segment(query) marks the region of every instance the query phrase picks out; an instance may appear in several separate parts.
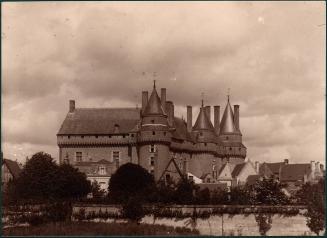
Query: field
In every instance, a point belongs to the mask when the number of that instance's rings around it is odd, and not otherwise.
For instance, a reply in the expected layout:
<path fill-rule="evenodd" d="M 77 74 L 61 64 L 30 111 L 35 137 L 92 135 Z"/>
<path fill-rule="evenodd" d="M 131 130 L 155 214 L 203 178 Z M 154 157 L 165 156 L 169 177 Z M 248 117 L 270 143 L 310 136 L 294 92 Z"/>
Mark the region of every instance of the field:
<path fill-rule="evenodd" d="M 86 236 L 88 235 L 93 236 L 98 235 L 96 236 L 126 235 L 169 235 L 173 236 L 180 235 L 199 235 L 199 232 L 197 230 L 193 230 L 186 228 L 177 228 L 161 225 L 138 224 L 132 223 L 104 223 L 82 222 L 67 222 L 65 223 L 62 222 L 58 223 L 50 223 L 37 226 L 23 227 L 17 227 L 7 228 L 3 230 L 3 235 L 8 236 L 30 236 L 61 235 L 82 235 Z"/>

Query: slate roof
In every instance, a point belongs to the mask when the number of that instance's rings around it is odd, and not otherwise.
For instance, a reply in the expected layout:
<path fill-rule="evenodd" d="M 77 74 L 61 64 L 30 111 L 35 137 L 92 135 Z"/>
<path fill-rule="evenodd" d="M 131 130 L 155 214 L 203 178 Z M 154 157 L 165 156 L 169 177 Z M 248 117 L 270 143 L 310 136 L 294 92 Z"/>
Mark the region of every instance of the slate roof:
<path fill-rule="evenodd" d="M 131 131 L 137 124 L 140 119 L 140 109 L 132 108 L 76 108 L 73 113 L 68 113 L 60 128 L 58 135 L 64 135 L 97 134 L 114 134 L 127 133 Z M 119 131 L 115 133 L 115 125 L 119 125 Z"/>
<path fill-rule="evenodd" d="M 16 161 L 14 161 L 7 159 L 3 159 L 3 164 L 5 164 L 12 175 L 14 179 L 17 179 L 19 176 L 22 170 L 21 169 Z"/>
<path fill-rule="evenodd" d="M 280 168 L 284 166 L 285 166 L 285 162 L 278 162 L 276 163 L 264 163 L 260 165 L 259 170 L 259 174 L 267 176 L 269 176 L 273 174 L 279 174 Z"/>
<path fill-rule="evenodd" d="M 173 133 L 173 138 L 185 140 L 189 141 L 193 141 L 193 139 L 191 135 L 187 130 L 187 126 L 186 122 L 182 119 L 177 117 L 174 117 L 173 127 L 176 129 Z"/>
<path fill-rule="evenodd" d="M 202 104 L 200 111 L 194 126 L 193 127 L 194 130 L 205 130 L 214 131 L 214 128 L 212 124 L 205 111 L 205 109 Z"/>
<path fill-rule="evenodd" d="M 229 101 L 229 97 L 228 96 L 228 101 L 224 111 L 223 118 L 222 116 L 220 127 L 220 134 L 238 133 L 235 126 L 234 121 L 234 117 L 232 109 Z"/>
<path fill-rule="evenodd" d="M 242 170 L 244 167 L 246 163 L 240 163 L 242 164 L 237 164 L 234 168 L 232 172 L 232 177 L 234 178 L 239 175 Z"/>
<path fill-rule="evenodd" d="M 148 115 L 157 114 L 163 115 L 164 113 L 163 109 L 161 105 L 161 101 L 158 95 L 154 84 L 153 90 L 144 111 L 144 115 Z"/>
<path fill-rule="evenodd" d="M 304 175 L 309 175 L 311 172 L 311 168 L 310 164 L 287 164 L 282 167 L 281 172 L 280 181 L 295 181 L 302 180 L 304 179 Z"/>

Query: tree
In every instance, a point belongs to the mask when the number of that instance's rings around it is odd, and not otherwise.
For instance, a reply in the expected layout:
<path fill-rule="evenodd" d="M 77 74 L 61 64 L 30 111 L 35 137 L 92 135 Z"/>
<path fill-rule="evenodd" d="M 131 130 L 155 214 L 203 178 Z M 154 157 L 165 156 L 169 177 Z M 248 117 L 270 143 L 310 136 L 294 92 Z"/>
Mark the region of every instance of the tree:
<path fill-rule="evenodd" d="M 38 152 L 32 156 L 30 160 L 26 163 L 18 179 L 13 184 L 16 195 L 20 198 L 45 201 L 46 200 L 76 198 L 86 195 L 90 190 L 90 183 L 86 180 L 86 175 L 78 171 L 78 170 L 67 164 L 59 166 L 55 163 L 54 159 L 49 154 L 42 152 Z"/>
<path fill-rule="evenodd" d="M 253 199 L 253 193 L 249 187 L 247 186 L 239 186 L 235 187 L 232 187 L 229 194 L 230 196 L 229 204 L 242 205 L 248 205 L 252 203 Z"/>
<path fill-rule="evenodd" d="M 304 214 L 307 218 L 307 225 L 310 229 L 312 231 L 318 235 L 324 229 L 325 221 L 325 182 L 322 178 L 317 184 L 311 184 L 307 183 L 302 186 L 301 190 L 298 191 L 297 196 L 300 203 L 307 205 L 307 212 Z"/>
<path fill-rule="evenodd" d="M 47 199 L 56 197 L 56 194 L 58 186 L 58 181 L 56 181 L 59 173 L 59 169 L 53 159 L 49 154 L 43 152 L 39 152 L 34 154 L 30 160 L 26 163 L 21 173 L 19 178 L 14 183 L 17 190 L 17 195 L 24 198 L 35 199 Z"/>
<path fill-rule="evenodd" d="M 203 188 L 205 189 L 197 189 L 195 193 L 195 198 L 196 204 L 210 204 L 210 192 L 208 188 Z"/>
<path fill-rule="evenodd" d="M 263 179 L 256 182 L 251 189 L 254 194 L 254 201 L 256 205 L 282 205 L 290 203 L 288 198 L 282 190 L 283 186 L 278 182 L 272 178 L 263 178 Z"/>
<path fill-rule="evenodd" d="M 194 203 L 194 196 L 193 192 L 195 191 L 195 186 L 193 181 L 185 178 L 181 178 L 178 183 L 177 182 L 176 189 L 174 195 L 174 201 L 180 204 L 191 204 L 193 201 Z"/>
<path fill-rule="evenodd" d="M 211 196 L 211 204 L 227 204 L 229 200 L 228 197 L 228 192 L 226 188 L 225 189 L 219 188 L 214 190 L 213 189 Z"/>
<path fill-rule="evenodd" d="M 61 198 L 67 199 L 68 198 L 78 198 L 86 196 L 91 190 L 91 186 L 90 181 L 88 181 L 86 176 L 85 173 L 78 171 L 78 169 L 73 167 L 69 164 L 63 164 L 59 166 L 58 188 L 58 190 L 56 196 L 56 197 Z"/>
<path fill-rule="evenodd" d="M 130 163 L 128 163 L 121 166 L 112 176 L 109 183 L 109 195 L 111 199 L 116 202 L 121 203 L 126 203 L 130 197 L 138 196 L 146 200 L 154 193 L 155 189 L 155 184 L 153 176 L 147 172 L 144 168 L 138 165 Z"/>
<path fill-rule="evenodd" d="M 168 203 L 174 203 L 175 196 L 174 195 L 176 187 L 176 184 L 171 180 L 167 181 L 169 182 L 167 184 L 164 180 L 160 180 L 157 185 L 156 202 L 167 204 Z"/>

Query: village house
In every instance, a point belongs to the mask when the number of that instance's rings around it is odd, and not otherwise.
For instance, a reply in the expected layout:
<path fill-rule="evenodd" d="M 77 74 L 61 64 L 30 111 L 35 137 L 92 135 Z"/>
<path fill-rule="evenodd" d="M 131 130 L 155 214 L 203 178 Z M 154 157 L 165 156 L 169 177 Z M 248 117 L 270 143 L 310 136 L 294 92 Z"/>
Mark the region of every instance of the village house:
<path fill-rule="evenodd" d="M 17 161 L 13 161 L 8 159 L 4 159 L 3 157 L 2 162 L 2 168 L 1 172 L 2 176 L 2 187 L 5 189 L 9 181 L 14 180 L 18 178 L 21 172 L 21 168 Z"/>

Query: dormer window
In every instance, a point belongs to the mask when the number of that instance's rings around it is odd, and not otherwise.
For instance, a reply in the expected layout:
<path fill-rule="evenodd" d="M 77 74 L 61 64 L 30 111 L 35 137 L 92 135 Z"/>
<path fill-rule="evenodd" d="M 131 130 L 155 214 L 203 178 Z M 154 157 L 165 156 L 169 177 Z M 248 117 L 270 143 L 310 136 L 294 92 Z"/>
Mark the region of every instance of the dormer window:
<path fill-rule="evenodd" d="M 106 168 L 104 166 L 100 166 L 99 169 L 99 174 L 101 175 L 105 175 L 106 173 Z"/>

